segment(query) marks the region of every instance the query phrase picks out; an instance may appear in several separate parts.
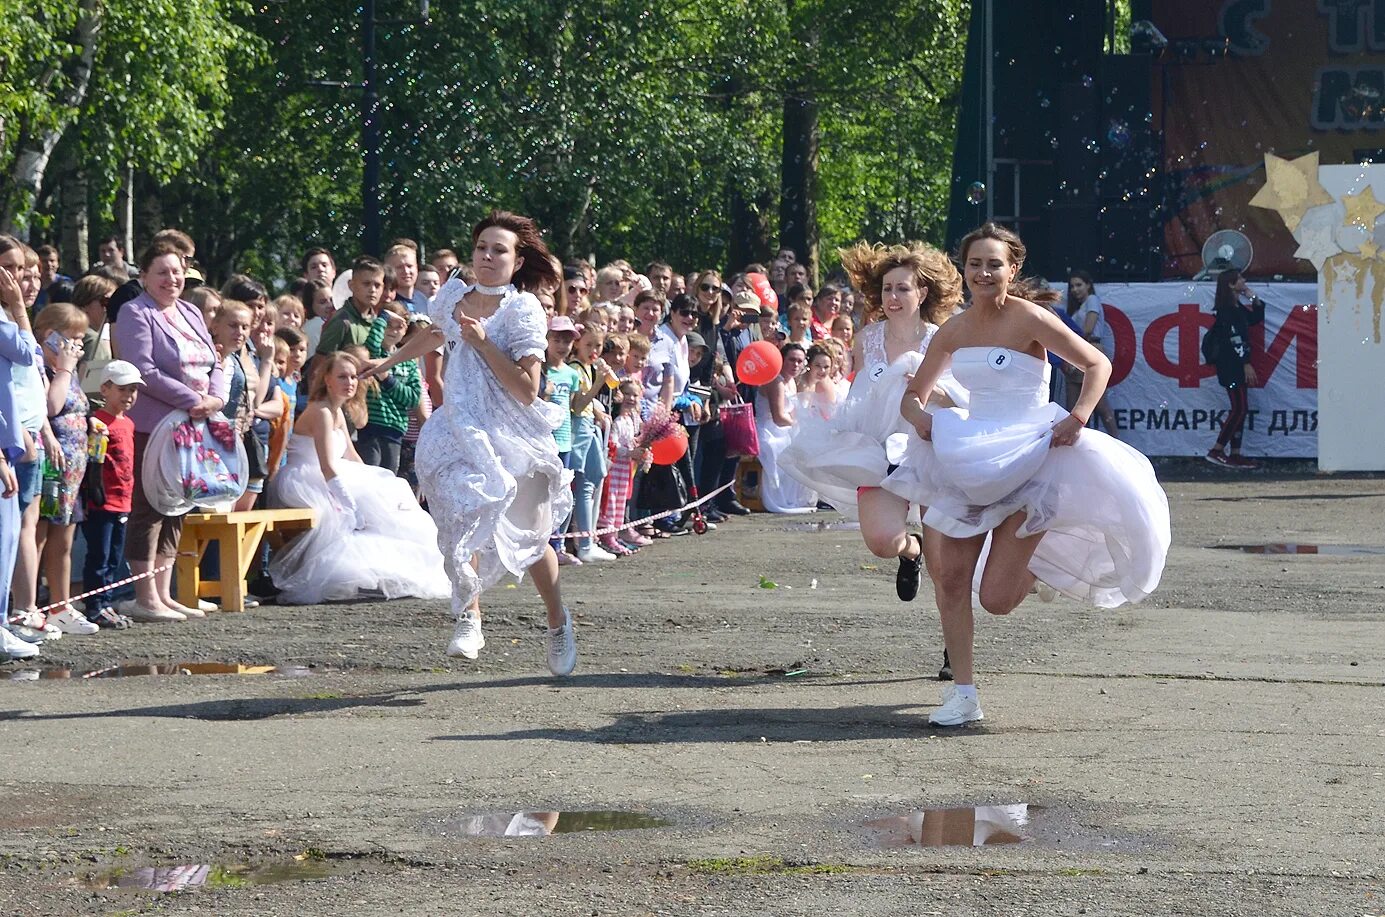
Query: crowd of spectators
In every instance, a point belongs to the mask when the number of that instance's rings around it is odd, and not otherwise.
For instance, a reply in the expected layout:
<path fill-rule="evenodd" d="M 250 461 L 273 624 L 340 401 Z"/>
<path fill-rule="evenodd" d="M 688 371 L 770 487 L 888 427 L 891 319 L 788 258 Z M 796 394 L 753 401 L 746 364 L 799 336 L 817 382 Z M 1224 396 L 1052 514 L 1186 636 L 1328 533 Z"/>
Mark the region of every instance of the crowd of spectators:
<path fill-rule="evenodd" d="M 152 432 L 170 412 L 183 411 L 193 420 L 224 417 L 245 446 L 248 483 L 234 509 L 270 506 L 296 416 L 307 406 L 312 373 L 343 351 L 362 375 L 430 321 L 429 302 L 448 278 L 469 278 L 467 261 L 448 248 L 426 254 L 408 238 L 394 241 L 381 259 L 361 255 L 340 273 L 332 251 L 310 248 L 278 296 L 253 277 L 237 273 L 215 288 L 198 271 L 194 241 L 173 228 L 155 235 L 133 266 L 114 237 L 99 242 L 99 260 L 78 280 L 59 274 L 59 252 L 0 235 L 0 490 L 0 603 L 4 654 L 17 659 L 36 655 L 43 641 L 110 628 L 201 617 L 215 605 L 172 589 L 183 517 L 163 514 L 146 497 L 142 471 Z M 768 264 L 752 263 L 725 275 L 713 268 L 684 272 L 661 260 L 637 268 L 620 259 L 597 267 L 580 259 L 562 266 L 562 285 L 534 291 L 550 317 L 543 397 L 567 408 L 569 420 L 553 434 L 574 479 L 574 512 L 552 535 L 563 565 L 611 562 L 666 539 L 715 527 L 756 508 L 788 513 L 818 509 L 815 494 L 759 493 L 744 437 L 727 438 L 721 409 L 746 403 L 758 412 L 760 450 L 774 450 L 805 410 L 829 415 L 845 397 L 853 374 L 853 339 L 861 328 L 864 300 L 842 277 L 813 288 L 806 266 L 786 247 Z M 441 350 L 395 366 L 381 379 L 363 383 L 365 412 L 350 424 L 353 447 L 360 460 L 405 479 L 418 497 L 412 454 L 421 426 L 444 397 Z M 760 392 L 735 377 L 740 352 L 756 341 L 771 341 L 784 352 L 784 371 Z M 670 465 L 654 462 L 641 428 L 656 413 L 683 426 L 688 449 Z M 251 606 L 276 595 L 267 554 L 252 569 Z M 716 494 L 697 513 L 679 511 L 698 495 Z M 71 583 L 79 569 L 82 591 L 105 590 L 75 602 Z M 743 461 L 751 471 L 733 488 Z"/>

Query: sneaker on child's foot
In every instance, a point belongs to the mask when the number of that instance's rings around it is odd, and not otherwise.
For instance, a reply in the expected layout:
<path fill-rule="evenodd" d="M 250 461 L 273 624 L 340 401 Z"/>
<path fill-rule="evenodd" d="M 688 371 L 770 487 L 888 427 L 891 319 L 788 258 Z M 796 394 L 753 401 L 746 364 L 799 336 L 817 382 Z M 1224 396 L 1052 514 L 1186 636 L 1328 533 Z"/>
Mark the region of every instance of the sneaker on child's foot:
<path fill-rule="evenodd" d="M 557 550 L 556 555 L 559 566 L 579 566 L 583 564 L 581 560 L 575 556 L 563 550 Z"/>
<path fill-rule="evenodd" d="M 87 635 L 97 633 L 100 629 L 98 625 L 91 622 L 84 616 L 80 614 L 70 605 L 65 605 L 61 611 L 49 617 L 49 621 L 56 626 L 66 634 Z"/>
<path fill-rule="evenodd" d="M 931 725 L 947 727 L 958 726 L 985 719 L 979 704 L 979 699 L 973 696 L 966 696 L 954 685 L 944 689 L 942 705 L 931 713 L 928 720 Z"/>
<path fill-rule="evenodd" d="M 589 563 L 609 561 L 616 559 L 616 555 L 602 549 L 594 543 L 591 543 L 578 548 L 576 557 L 584 564 Z"/>
<path fill-rule="evenodd" d="M 548 665 L 553 675 L 561 677 L 569 675 L 576 668 L 576 652 L 575 635 L 569 610 L 563 608 L 563 623 L 559 628 L 548 628 Z"/>
<path fill-rule="evenodd" d="M 1220 467 L 1232 467 L 1226 456 L 1223 452 L 1217 449 L 1211 449 L 1204 457 L 1207 462 Z"/>
<path fill-rule="evenodd" d="M 109 629 L 120 630 L 127 629 L 132 625 L 130 619 L 120 614 L 111 606 L 105 606 L 97 609 L 89 615 L 89 619 L 101 629 Z"/>
<path fill-rule="evenodd" d="M 465 658 L 472 660 L 478 658 L 479 652 L 486 645 L 479 616 L 473 612 L 466 612 L 458 617 L 452 638 L 446 650 L 448 656 Z"/>
<path fill-rule="evenodd" d="M 627 556 L 635 552 L 631 549 L 619 541 L 613 536 L 607 536 L 602 538 L 599 543 L 602 549 L 616 556 Z"/>

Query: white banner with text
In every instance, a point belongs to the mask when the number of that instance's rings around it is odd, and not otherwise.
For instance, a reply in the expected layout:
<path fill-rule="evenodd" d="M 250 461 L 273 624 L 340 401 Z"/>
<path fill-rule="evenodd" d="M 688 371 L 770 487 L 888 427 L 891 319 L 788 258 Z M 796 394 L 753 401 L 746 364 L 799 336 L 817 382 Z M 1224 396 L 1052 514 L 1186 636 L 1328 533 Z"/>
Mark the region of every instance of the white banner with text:
<path fill-rule="evenodd" d="M 1148 456 L 1193 456 L 1203 454 L 1214 444 L 1229 406 L 1226 390 L 1218 384 L 1214 367 L 1201 363 L 1201 334 L 1213 324 L 1214 282 L 1169 282 L 1153 284 L 1097 284 L 1114 340 L 1113 375 L 1108 397 L 1116 415 L 1119 437 Z M 1317 457 L 1317 288 L 1315 284 L 1253 283 L 1250 289 L 1266 303 L 1264 324 L 1250 328 L 1251 358 L 1259 380 L 1250 390 L 1250 410 L 1245 429 L 1244 453 L 1250 457 L 1309 458 Z"/>

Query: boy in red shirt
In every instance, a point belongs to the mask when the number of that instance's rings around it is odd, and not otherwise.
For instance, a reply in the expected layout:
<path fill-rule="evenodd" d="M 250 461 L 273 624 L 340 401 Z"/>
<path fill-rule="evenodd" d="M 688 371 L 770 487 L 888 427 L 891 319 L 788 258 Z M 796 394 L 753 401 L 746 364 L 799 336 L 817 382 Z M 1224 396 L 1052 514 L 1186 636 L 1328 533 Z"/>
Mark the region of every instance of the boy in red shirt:
<path fill-rule="evenodd" d="M 102 371 L 100 390 L 106 404 L 91 415 L 91 432 L 106 439 L 104 460 L 95 468 L 89 468 L 85 479 L 86 517 L 82 525 L 87 548 L 84 570 L 84 588 L 88 591 L 105 587 L 116 581 L 123 558 L 126 522 L 131 509 L 134 480 L 134 426 L 126 414 L 135 401 L 143 381 L 139 370 L 127 361 L 113 360 Z M 129 619 L 113 610 L 108 592 L 88 598 L 85 609 L 88 619 L 103 628 L 123 629 L 129 626 Z"/>

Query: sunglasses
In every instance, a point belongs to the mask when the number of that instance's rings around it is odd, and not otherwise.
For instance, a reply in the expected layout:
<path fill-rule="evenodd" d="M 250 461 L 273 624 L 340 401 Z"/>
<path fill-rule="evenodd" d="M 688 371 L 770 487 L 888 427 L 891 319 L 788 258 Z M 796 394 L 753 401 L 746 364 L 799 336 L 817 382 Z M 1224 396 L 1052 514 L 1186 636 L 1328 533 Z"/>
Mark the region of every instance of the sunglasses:
<path fill-rule="evenodd" d="M 587 287 L 569 284 L 566 289 L 571 293 L 581 295 L 585 295 L 587 292 Z"/>
<path fill-rule="evenodd" d="M 677 314 L 683 317 L 696 317 L 698 314 L 698 310 L 691 308 L 677 309 Z"/>
<path fill-rule="evenodd" d="M 704 283 L 700 285 L 700 290 L 704 292 L 711 292 L 720 289 L 718 285 L 710 283 Z"/>

